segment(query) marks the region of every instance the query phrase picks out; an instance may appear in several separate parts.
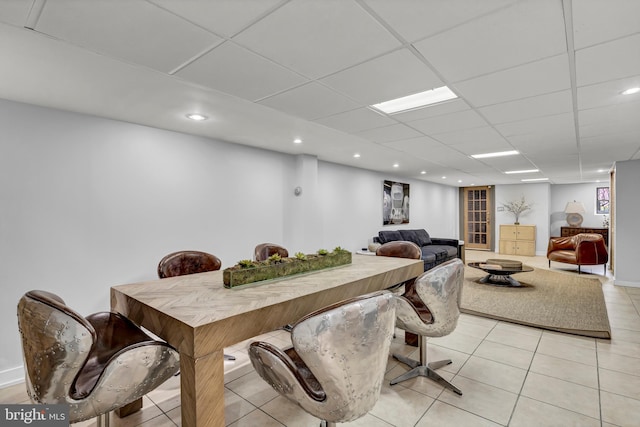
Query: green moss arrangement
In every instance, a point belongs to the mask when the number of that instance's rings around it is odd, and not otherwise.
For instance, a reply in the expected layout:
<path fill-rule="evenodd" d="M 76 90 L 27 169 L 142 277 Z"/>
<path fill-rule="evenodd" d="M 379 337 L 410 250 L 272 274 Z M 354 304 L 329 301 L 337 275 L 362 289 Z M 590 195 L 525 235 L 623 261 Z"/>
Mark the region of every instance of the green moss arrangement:
<path fill-rule="evenodd" d="M 246 260 L 239 261 L 238 264 L 223 270 L 223 280 L 225 288 L 231 288 L 248 284 L 306 273 L 348 264 L 352 262 L 352 253 L 339 247 L 330 252 L 324 250 L 320 250 L 315 254 L 306 255 L 300 252 L 296 253 L 294 258 L 283 258 L 278 255 L 273 256 L 266 260 L 261 262 Z"/>

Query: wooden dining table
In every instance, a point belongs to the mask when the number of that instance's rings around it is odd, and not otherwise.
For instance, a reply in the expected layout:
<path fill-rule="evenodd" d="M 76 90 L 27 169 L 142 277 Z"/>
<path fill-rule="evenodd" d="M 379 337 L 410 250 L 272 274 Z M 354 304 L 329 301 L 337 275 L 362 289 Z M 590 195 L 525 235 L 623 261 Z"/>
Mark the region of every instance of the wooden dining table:
<path fill-rule="evenodd" d="M 180 352 L 181 420 L 183 427 L 224 426 L 224 348 L 294 322 L 308 313 L 339 301 L 390 287 L 416 277 L 423 272 L 423 262 L 419 260 L 361 255 L 354 254 L 351 264 L 323 271 L 229 289 L 223 287 L 222 271 L 217 271 L 115 286 L 111 287 L 111 308 L 165 340 Z"/>

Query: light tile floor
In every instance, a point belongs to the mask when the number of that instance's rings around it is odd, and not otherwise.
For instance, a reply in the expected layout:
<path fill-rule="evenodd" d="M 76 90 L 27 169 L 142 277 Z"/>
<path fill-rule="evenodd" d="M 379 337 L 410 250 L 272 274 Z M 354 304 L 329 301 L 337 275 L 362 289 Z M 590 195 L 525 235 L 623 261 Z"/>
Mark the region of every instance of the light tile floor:
<path fill-rule="evenodd" d="M 449 336 L 429 340 L 429 360 L 450 358 L 454 362 L 439 371 L 465 392 L 461 397 L 424 378 L 415 379 L 393 386 L 384 386 L 379 401 L 370 413 L 357 421 L 341 425 L 374 427 L 379 426 L 415 427 L 438 426 L 509 426 L 514 427 L 539 426 L 640 426 L 640 289 L 614 286 L 609 272 L 604 277 L 602 266 L 583 268 L 583 273 L 602 279 L 613 336 L 611 340 L 594 339 L 546 331 L 463 314 L 456 330 Z M 235 362 L 225 362 L 225 425 L 234 427 L 318 426 L 320 422 L 277 394 L 252 369 L 246 353 L 248 340 L 225 350 L 238 358 Z M 112 426 L 180 426 L 179 377 L 174 377 L 144 398 L 144 410 L 124 419 L 112 415 Z M 0 390 L 0 403 L 28 403 L 23 383 Z M 403 331 L 399 331 L 392 345 L 392 352 L 418 357 L 416 348 L 403 344 Z M 285 331 L 275 331 L 257 338 L 284 346 L 289 344 L 288 335 Z M 509 256 L 538 268 L 548 269 L 546 257 L 522 257 Z M 386 377 L 390 379 L 404 372 L 406 368 L 390 357 Z M 492 253 L 467 250 L 466 261 L 477 261 L 496 256 Z M 574 267 L 553 262 L 552 269 L 567 274 L 578 274 Z M 95 425 L 94 420 L 77 424 L 85 427 Z"/>

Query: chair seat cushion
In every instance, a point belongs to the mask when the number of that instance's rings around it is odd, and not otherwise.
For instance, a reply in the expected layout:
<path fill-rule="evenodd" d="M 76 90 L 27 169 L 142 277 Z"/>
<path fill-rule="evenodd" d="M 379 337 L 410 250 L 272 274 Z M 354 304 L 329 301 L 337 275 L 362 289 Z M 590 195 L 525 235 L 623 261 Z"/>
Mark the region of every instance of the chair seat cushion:
<path fill-rule="evenodd" d="M 565 263 L 573 264 L 577 264 L 576 252 L 573 250 L 556 250 L 548 254 L 548 259 L 554 261 Z"/>

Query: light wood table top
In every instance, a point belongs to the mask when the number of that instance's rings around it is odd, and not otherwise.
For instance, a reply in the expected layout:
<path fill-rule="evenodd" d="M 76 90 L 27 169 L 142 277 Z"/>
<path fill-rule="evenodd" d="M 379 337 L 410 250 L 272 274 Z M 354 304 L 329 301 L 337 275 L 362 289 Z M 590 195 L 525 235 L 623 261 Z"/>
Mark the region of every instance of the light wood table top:
<path fill-rule="evenodd" d="M 165 340 L 181 352 L 181 381 L 182 425 L 187 426 L 224 426 L 224 389 L 223 348 L 291 323 L 312 311 L 345 299 L 386 288 L 416 277 L 423 272 L 423 261 L 398 258 L 353 255 L 353 264 L 262 284 L 241 286 L 233 289 L 224 289 L 221 271 L 210 272 L 111 287 L 111 310 L 121 313 Z"/>

